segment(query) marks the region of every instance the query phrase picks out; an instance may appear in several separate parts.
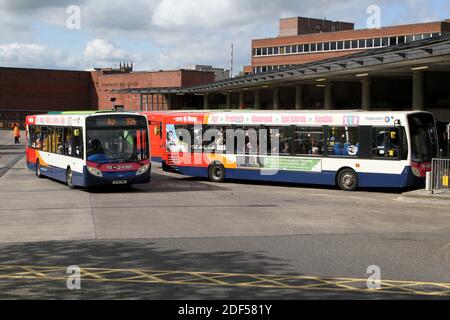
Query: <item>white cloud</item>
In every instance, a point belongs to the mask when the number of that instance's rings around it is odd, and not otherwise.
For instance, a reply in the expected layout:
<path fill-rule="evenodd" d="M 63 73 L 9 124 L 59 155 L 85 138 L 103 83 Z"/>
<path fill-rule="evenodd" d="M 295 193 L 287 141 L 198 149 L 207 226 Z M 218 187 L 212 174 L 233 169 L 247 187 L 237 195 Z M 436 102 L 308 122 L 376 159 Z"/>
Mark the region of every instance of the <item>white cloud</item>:
<path fill-rule="evenodd" d="M 40 44 L 30 44 L 10 43 L 12 44 L 0 45 L 0 60 L 4 66 L 29 67 L 35 67 L 37 66 L 45 68 L 66 67 L 69 65 L 69 58 L 63 54 L 61 50 L 52 49 Z"/>
<path fill-rule="evenodd" d="M 0 13 L 2 17 L 0 24 L 0 42 L 37 43 L 36 38 L 29 35 L 36 22 L 55 28 L 64 28 L 67 16 L 65 8 L 70 4 L 80 5 L 81 9 L 81 32 L 67 32 L 67 38 L 81 33 L 84 39 L 90 39 L 84 48 L 75 53 L 62 54 L 70 50 L 66 48 L 50 49 L 46 47 L 48 57 L 36 51 L 35 57 L 43 57 L 40 64 L 37 59 L 31 60 L 37 67 L 48 64 L 48 59 L 63 59 L 55 62 L 55 66 L 70 65 L 88 67 L 115 64 L 122 60 L 133 60 L 138 69 L 154 69 L 177 68 L 189 63 L 210 64 L 225 67 L 229 66 L 230 43 L 235 43 L 235 69 L 250 63 L 250 49 L 251 39 L 275 36 L 278 34 L 278 18 L 297 15 L 357 22 L 359 26 L 365 27 L 367 5 L 374 4 L 373 0 L 328 1 L 324 0 L 283 0 L 262 2 L 258 0 L 136 0 L 132 2 L 125 0 L 110 1 L 106 0 L 45 0 L 41 1 L 25 0 L 0 0 Z M 374 2 L 382 7 L 383 24 L 420 22 L 432 19 L 437 21 L 440 11 L 446 11 L 442 4 L 442 10 L 434 9 L 439 1 L 413 0 L 378 0 Z M 48 47 L 57 47 L 58 38 L 53 44 L 46 43 Z M 40 30 L 36 29 L 34 35 L 39 35 Z M 31 64 L 23 58 L 22 63 Z"/>
<path fill-rule="evenodd" d="M 84 57 L 89 60 L 96 61 L 106 61 L 110 60 L 111 61 L 131 59 L 130 55 L 124 51 L 117 48 L 111 43 L 106 40 L 102 39 L 95 39 L 89 42 L 88 42 L 86 47 L 84 51 Z"/>

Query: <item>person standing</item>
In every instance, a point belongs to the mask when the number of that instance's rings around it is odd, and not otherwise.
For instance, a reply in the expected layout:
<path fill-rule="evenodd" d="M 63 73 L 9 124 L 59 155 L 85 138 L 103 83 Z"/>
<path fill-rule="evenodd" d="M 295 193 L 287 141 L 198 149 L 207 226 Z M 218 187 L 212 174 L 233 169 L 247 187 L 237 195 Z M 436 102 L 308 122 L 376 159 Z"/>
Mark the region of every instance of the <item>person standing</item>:
<path fill-rule="evenodd" d="M 13 130 L 14 137 L 15 141 L 15 144 L 20 144 L 20 130 L 17 124 L 15 124 Z"/>

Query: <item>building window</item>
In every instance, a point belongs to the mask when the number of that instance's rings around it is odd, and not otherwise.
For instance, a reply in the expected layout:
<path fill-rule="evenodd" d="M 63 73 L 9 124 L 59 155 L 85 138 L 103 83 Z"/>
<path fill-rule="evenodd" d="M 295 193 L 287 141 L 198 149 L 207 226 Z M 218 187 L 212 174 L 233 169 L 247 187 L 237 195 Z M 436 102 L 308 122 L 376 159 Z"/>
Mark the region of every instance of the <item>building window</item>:
<path fill-rule="evenodd" d="M 330 43 L 329 42 L 325 42 L 324 45 L 324 51 L 329 51 L 330 49 Z"/>
<path fill-rule="evenodd" d="M 426 39 L 430 38 L 433 36 L 429 33 L 427 33 L 423 35 L 423 38 Z"/>
<path fill-rule="evenodd" d="M 280 51 L 280 54 L 283 55 L 285 54 L 285 47 L 279 47 Z"/>
<path fill-rule="evenodd" d="M 349 41 L 345 41 L 344 44 L 344 48 L 347 49 L 351 49 L 351 42 Z"/>
<path fill-rule="evenodd" d="M 286 54 L 290 54 L 291 52 L 291 46 L 286 46 Z"/>
<path fill-rule="evenodd" d="M 293 53 L 297 53 L 297 46 L 296 45 L 292 45 L 291 48 L 291 52 Z"/>
<path fill-rule="evenodd" d="M 273 49 L 274 48 L 270 47 L 268 49 L 268 55 L 272 55 L 273 53 Z"/>
<path fill-rule="evenodd" d="M 374 46 L 376 47 L 380 47 L 381 45 L 381 38 L 375 38 L 374 41 Z"/>
<path fill-rule="evenodd" d="M 309 52 L 310 50 L 310 45 L 309 44 L 305 44 L 304 47 L 304 52 Z"/>
<path fill-rule="evenodd" d="M 441 36 L 441 35 L 440 31 L 439 33 L 432 33 L 432 37 L 437 37 Z"/>
<path fill-rule="evenodd" d="M 318 43 L 317 46 L 317 51 L 323 51 L 323 43 Z"/>
<path fill-rule="evenodd" d="M 317 50 L 317 46 L 314 42 L 314 44 L 311 44 L 310 47 L 310 51 L 312 52 L 316 52 Z"/>
<path fill-rule="evenodd" d="M 414 36 L 412 35 L 408 35 L 407 34 L 406 39 L 407 44 L 409 42 L 413 42 L 414 40 Z"/>
<path fill-rule="evenodd" d="M 257 56 L 261 56 L 262 51 L 261 48 L 257 48 L 256 50 L 256 54 Z"/>
<path fill-rule="evenodd" d="M 351 47 L 354 49 L 358 48 L 358 41 L 356 40 L 352 40 L 351 43 Z"/>
<path fill-rule="evenodd" d="M 372 48 L 373 46 L 373 39 L 367 39 L 367 43 L 365 44 L 367 44 L 367 48 Z"/>
<path fill-rule="evenodd" d="M 397 37 L 390 37 L 390 46 L 394 46 L 398 44 Z"/>
<path fill-rule="evenodd" d="M 331 42 L 331 50 L 336 50 L 337 47 L 336 42 Z"/>
<path fill-rule="evenodd" d="M 366 41 L 365 39 L 361 39 L 360 41 L 359 39 L 359 48 L 362 49 L 366 48 Z"/>
<path fill-rule="evenodd" d="M 389 39 L 388 37 L 384 37 L 383 39 L 382 37 L 382 46 L 389 46 Z"/>
<path fill-rule="evenodd" d="M 267 55 L 267 48 L 263 48 L 262 51 L 262 55 Z"/>
<path fill-rule="evenodd" d="M 298 50 L 296 50 L 300 53 L 303 53 L 304 51 L 304 46 L 302 45 L 298 45 Z"/>
<path fill-rule="evenodd" d="M 344 48 L 344 44 L 343 41 L 338 41 L 337 44 L 337 48 L 338 50 L 342 50 Z"/>
<path fill-rule="evenodd" d="M 399 36 L 398 39 L 398 44 L 402 44 L 405 43 L 405 36 Z"/>
<path fill-rule="evenodd" d="M 273 50 L 274 54 L 277 55 L 279 54 L 279 47 L 274 47 Z"/>

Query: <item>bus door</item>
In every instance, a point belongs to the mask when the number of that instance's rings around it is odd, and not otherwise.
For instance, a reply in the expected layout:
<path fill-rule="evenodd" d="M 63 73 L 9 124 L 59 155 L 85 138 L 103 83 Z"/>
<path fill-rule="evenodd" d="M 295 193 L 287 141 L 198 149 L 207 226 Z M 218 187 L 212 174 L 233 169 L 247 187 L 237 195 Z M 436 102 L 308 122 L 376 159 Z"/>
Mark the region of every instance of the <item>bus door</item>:
<path fill-rule="evenodd" d="M 162 136 L 163 138 L 163 133 L 162 122 L 156 121 L 150 121 L 149 124 L 149 129 L 151 137 L 150 139 L 151 141 L 152 158 L 156 158 L 158 159 L 162 157 L 163 155 L 163 148 L 164 146 Z"/>

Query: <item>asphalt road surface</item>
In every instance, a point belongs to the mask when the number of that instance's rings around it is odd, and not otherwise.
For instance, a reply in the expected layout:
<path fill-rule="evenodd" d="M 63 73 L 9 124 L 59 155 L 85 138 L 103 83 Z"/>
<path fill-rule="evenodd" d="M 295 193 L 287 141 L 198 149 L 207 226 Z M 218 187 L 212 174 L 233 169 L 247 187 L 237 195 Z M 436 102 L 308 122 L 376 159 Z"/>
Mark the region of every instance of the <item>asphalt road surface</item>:
<path fill-rule="evenodd" d="M 204 180 L 163 173 L 159 167 L 153 167 L 152 184 L 136 186 L 129 190 L 110 188 L 90 190 L 69 190 L 64 184 L 47 179 L 38 179 L 26 169 L 22 147 L 6 146 L 0 146 L 0 165 L 3 175 L 0 180 L 0 298 L 51 299 L 203 299 L 363 299 L 446 298 L 450 297 L 450 212 L 448 202 L 428 202 L 402 197 L 399 190 L 366 190 L 348 194 L 333 188 L 275 184 L 261 184 L 238 181 L 214 184 Z M 68 290 L 66 268 L 73 265 L 81 268 L 81 290 Z M 367 290 L 368 267 L 375 265 L 381 269 L 382 290 Z"/>

